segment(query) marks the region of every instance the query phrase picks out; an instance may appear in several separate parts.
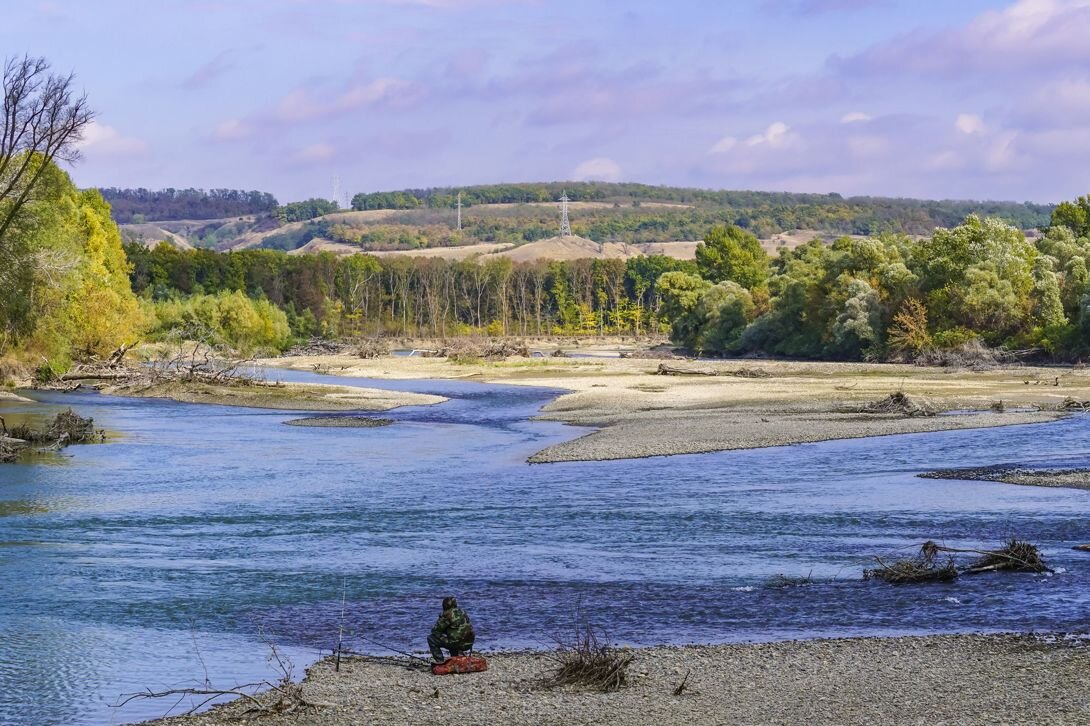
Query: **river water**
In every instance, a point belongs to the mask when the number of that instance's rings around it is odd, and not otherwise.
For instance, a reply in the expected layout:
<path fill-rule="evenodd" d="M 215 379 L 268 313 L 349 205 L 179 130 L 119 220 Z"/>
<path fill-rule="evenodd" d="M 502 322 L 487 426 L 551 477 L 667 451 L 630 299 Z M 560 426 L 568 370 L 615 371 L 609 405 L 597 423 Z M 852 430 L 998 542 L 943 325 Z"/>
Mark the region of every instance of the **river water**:
<path fill-rule="evenodd" d="M 376 651 L 364 638 L 406 649 L 421 650 L 442 596 L 456 593 L 475 621 L 479 648 L 548 647 L 583 614 L 620 644 L 720 642 L 826 636 L 1005 630 L 1090 631 L 1090 556 L 1069 549 L 1090 539 L 1090 491 L 916 479 L 921 470 L 1011 462 L 1056 466 L 1090 465 L 1086 416 L 1050 424 L 833 442 L 782 448 L 613 462 L 526 465 L 528 455 L 583 431 L 529 419 L 556 391 L 456 382 L 376 382 L 278 371 L 273 377 L 441 393 L 451 402 L 391 412 L 395 425 L 374 429 L 301 428 L 282 425 L 297 414 L 86 394 L 33 394 L 38 404 L 0 404 L 0 415 L 46 414 L 70 405 L 113 434 L 106 445 L 70 447 L 62 455 L 0 469 L 0 724 L 111 724 L 164 715 L 170 703 L 139 700 L 115 709 L 120 694 L 210 683 L 222 687 L 270 676 L 267 640 L 275 643 L 301 669 L 335 644 L 342 625 L 347 648 Z M 859 579 L 871 557 L 935 538 L 953 546 L 992 546 L 1013 534 L 1040 544 L 1056 575 L 970 576 L 950 585 L 892 587 Z M 768 579 L 779 574 L 815 580 L 806 587 L 771 588 Z"/>

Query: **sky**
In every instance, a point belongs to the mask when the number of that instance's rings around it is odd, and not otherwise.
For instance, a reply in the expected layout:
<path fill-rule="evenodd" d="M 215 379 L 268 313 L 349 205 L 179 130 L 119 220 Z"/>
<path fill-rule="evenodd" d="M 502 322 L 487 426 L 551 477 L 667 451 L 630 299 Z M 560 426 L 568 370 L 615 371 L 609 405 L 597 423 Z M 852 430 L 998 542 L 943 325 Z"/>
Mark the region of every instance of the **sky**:
<path fill-rule="evenodd" d="M 98 114 L 71 174 L 81 186 L 239 188 L 271 191 L 282 201 L 332 196 L 335 177 L 343 194 L 415 187 L 584 179 L 717 188 L 939 198 L 1056 201 L 1090 193 L 1090 0 L 326 0 L 0 0 L 0 55 L 44 55 L 58 72 L 73 72 Z"/>

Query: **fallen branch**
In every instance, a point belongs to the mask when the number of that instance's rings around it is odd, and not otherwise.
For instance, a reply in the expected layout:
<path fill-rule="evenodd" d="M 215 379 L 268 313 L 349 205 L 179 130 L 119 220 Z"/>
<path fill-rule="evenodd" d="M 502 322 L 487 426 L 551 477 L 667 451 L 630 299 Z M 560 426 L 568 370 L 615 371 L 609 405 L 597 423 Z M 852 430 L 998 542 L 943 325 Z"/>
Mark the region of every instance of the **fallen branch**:
<path fill-rule="evenodd" d="M 690 369 L 671 366 L 664 363 L 660 363 L 656 371 L 656 375 L 677 376 L 718 376 L 719 372 L 709 369 Z"/>

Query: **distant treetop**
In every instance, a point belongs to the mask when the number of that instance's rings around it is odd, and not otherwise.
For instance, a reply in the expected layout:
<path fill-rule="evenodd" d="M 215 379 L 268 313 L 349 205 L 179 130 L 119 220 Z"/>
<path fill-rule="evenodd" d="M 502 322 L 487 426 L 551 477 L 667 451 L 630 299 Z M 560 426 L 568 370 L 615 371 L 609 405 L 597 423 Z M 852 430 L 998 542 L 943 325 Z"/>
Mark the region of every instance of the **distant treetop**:
<path fill-rule="evenodd" d="M 274 212 L 278 206 L 276 198 L 268 192 L 225 189 L 166 189 L 154 191 L 142 188 L 135 189 L 101 188 L 100 192 L 111 205 L 113 219 L 120 223 L 130 223 L 134 221 L 163 221 L 193 219 L 202 220 Z"/>

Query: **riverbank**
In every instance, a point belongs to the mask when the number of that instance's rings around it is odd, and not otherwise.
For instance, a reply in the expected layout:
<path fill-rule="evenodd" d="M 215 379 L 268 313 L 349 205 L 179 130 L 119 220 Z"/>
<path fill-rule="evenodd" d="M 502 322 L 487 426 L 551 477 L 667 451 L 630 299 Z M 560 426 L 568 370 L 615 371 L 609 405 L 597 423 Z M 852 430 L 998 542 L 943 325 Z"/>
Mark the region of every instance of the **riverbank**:
<path fill-rule="evenodd" d="M 403 406 L 436 404 L 448 400 L 442 396 L 368 388 L 321 384 L 280 383 L 276 384 L 233 385 L 171 381 L 166 383 L 127 385 L 107 385 L 101 388 L 103 393 L 120 396 L 154 398 L 164 398 L 181 402 L 298 411 L 384 411 Z"/>
<path fill-rule="evenodd" d="M 819 724 L 931 723 L 987 724 L 998 723 L 1090 723 L 1090 651 L 1083 645 L 1025 635 L 958 635 L 917 637 L 839 639 L 752 644 L 634 649 L 629 686 L 610 694 L 546 688 L 541 684 L 553 666 L 548 653 L 530 652 L 489 655 L 489 672 L 443 678 L 378 660 L 354 658 L 342 662 L 339 674 L 328 657 L 309 669 L 302 689 L 307 700 L 334 705 L 315 711 L 263 716 L 260 722 L 285 726 L 320 723 L 335 726 L 354 724 L 603 724 L 724 724 L 804 723 Z M 234 702 L 202 714 L 150 722 L 170 726 L 217 726 L 235 723 L 250 704 Z M 673 694 L 688 673 L 688 684 L 681 696 Z"/>
<path fill-rule="evenodd" d="M 988 481 L 1027 486 L 1072 488 L 1090 490 L 1090 469 L 1030 469 L 1021 467 L 998 465 L 996 466 L 938 470 L 919 474 L 921 478 L 958 480 L 965 481 Z"/>
<path fill-rule="evenodd" d="M 774 361 L 670 361 L 670 367 L 696 372 L 692 375 L 657 375 L 659 360 L 606 357 L 608 351 L 594 350 L 603 357 L 515 358 L 494 362 L 394 356 L 365 360 L 349 356 L 304 356 L 263 360 L 262 365 L 312 371 L 316 366 L 333 374 L 383 379 L 459 378 L 483 382 L 560 388 L 569 391 L 543 408 L 539 418 L 597 429 L 587 435 L 545 449 L 529 459 L 534 463 L 620 459 L 789 445 L 828 440 L 1048 422 L 1067 414 L 1058 409 L 1066 398 L 1090 400 L 1090 372 L 1071 368 L 1015 367 L 980 371 L 881 364 Z M 895 391 L 925 402 L 936 415 L 922 416 L 896 412 L 859 412 L 867 404 L 884 398 Z"/>

